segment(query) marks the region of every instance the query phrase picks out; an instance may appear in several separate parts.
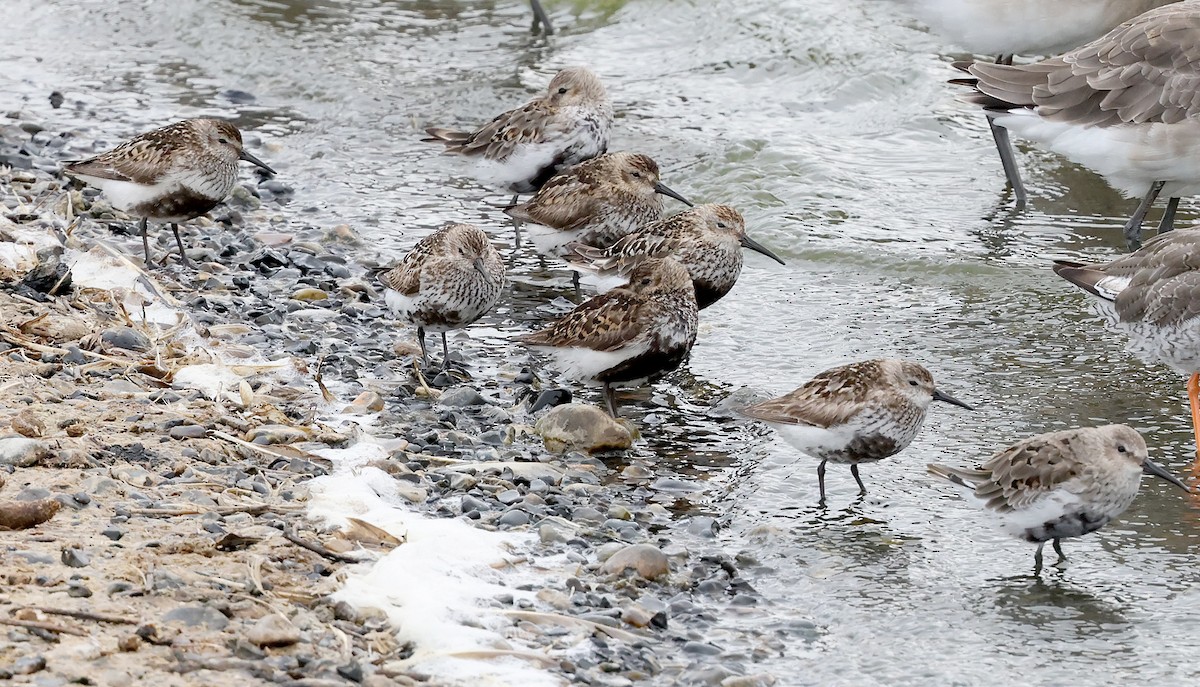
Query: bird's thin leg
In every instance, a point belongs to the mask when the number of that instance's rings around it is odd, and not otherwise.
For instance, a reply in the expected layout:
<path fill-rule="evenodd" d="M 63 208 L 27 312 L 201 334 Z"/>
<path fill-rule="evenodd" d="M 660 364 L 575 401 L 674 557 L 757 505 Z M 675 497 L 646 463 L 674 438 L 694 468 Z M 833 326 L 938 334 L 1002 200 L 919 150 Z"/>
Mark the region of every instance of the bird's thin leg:
<path fill-rule="evenodd" d="M 417 336 L 422 355 L 422 359 L 423 367 L 427 368 L 429 364 L 425 338 L 425 332 L 423 326 L 418 326 L 417 331 Z"/>
<path fill-rule="evenodd" d="M 192 266 L 184 250 L 184 248 L 178 229 L 177 223 L 172 223 L 171 226 L 177 245 L 181 260 L 181 264 L 185 267 L 191 268 Z"/>
<path fill-rule="evenodd" d="M 611 384 L 605 382 L 603 385 L 603 395 L 607 410 L 612 417 L 615 418 L 619 417 L 618 415 L 614 389 L 612 388 Z"/>
<path fill-rule="evenodd" d="M 144 216 L 139 223 L 141 235 L 143 240 L 144 254 L 144 261 L 147 268 L 150 266 L 150 250 L 148 242 L 148 231 L 147 227 L 148 221 Z"/>
<path fill-rule="evenodd" d="M 1164 182 L 1159 181 L 1154 183 L 1133 214 L 1124 226 L 1123 230 L 1129 251 L 1135 251 L 1141 247 L 1141 232 L 1143 220 L 1164 186 Z"/>
<path fill-rule="evenodd" d="M 1016 209 L 1025 209 L 1027 202 L 1027 195 L 1015 157 L 1008 130 L 994 123 L 992 115 L 987 115 L 988 122 L 1002 165 L 1007 180 L 1013 191 Z M 996 64 L 1012 65 L 1013 54 L 1001 54 L 995 60 Z"/>
<path fill-rule="evenodd" d="M 540 24 L 545 34 L 550 35 L 554 33 L 554 29 L 551 23 L 548 15 L 538 0 L 529 0 L 535 16 L 533 28 L 536 30 Z"/>
<path fill-rule="evenodd" d="M 449 364 L 448 350 L 447 337 L 445 332 L 441 332 L 441 336 L 443 348 L 443 362 L 442 371 L 444 371 L 448 368 Z"/>
<path fill-rule="evenodd" d="M 514 229 L 514 248 L 520 249 L 521 245 L 521 221 L 515 218 L 512 218 L 512 222 Z M 519 198 L 519 194 L 514 194 L 510 205 L 514 206 L 518 204 Z"/>
<path fill-rule="evenodd" d="M 1193 474 L 1200 474 L 1200 374 L 1193 374 L 1189 379 L 1187 386 L 1190 407 L 1196 444 L 1197 461 L 1193 466 Z"/>
<path fill-rule="evenodd" d="M 822 460 L 817 469 L 820 496 L 818 504 L 823 506 L 825 503 L 826 497 L 824 481 L 826 468 L 826 461 Z"/>
<path fill-rule="evenodd" d="M 1053 550 L 1059 555 L 1058 563 L 1067 559 L 1061 548 L 1060 539 L 1056 538 L 1053 541 Z"/>
<path fill-rule="evenodd" d="M 1043 567 L 1043 552 L 1044 542 L 1039 542 L 1038 546 L 1036 550 L 1034 559 L 1035 563 L 1034 572 L 1035 576 L 1039 575 Z"/>
<path fill-rule="evenodd" d="M 851 467 L 851 472 L 860 488 L 860 494 L 866 494 L 867 492 L 863 483 L 860 477 L 858 469 L 858 464 L 854 463 Z"/>
<path fill-rule="evenodd" d="M 582 298 L 580 284 L 580 275 L 578 271 L 572 270 L 572 282 L 577 299 Z"/>
<path fill-rule="evenodd" d="M 1164 233 L 1173 230 L 1174 226 L 1174 221 L 1180 200 L 1180 197 L 1172 197 L 1169 200 L 1165 211 L 1160 221 L 1158 229 L 1158 233 Z"/>
<path fill-rule="evenodd" d="M 997 125 L 989 114 L 988 122 L 1002 165 L 1007 181 L 1012 189 L 1017 209 L 1025 209 L 1027 202 L 1027 193 L 1022 180 L 1008 132 L 1004 127 Z"/>

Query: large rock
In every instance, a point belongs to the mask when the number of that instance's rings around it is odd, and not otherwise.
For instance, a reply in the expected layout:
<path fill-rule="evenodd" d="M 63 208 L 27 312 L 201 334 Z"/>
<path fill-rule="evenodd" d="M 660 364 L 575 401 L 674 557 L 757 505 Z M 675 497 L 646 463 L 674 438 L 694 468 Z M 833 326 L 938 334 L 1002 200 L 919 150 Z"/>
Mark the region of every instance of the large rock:
<path fill-rule="evenodd" d="M 612 450 L 622 450 L 630 448 L 635 438 L 633 430 L 625 424 L 612 418 L 600 408 L 589 405 L 571 403 L 554 407 L 536 422 L 535 430 L 542 438 L 547 449 L 557 453 L 574 450 L 590 453 Z"/>
<path fill-rule="evenodd" d="M 50 457 L 51 453 L 48 447 L 41 441 L 23 437 L 5 437 L 0 439 L 0 465 L 19 467 L 31 467 L 37 465 Z"/>
<path fill-rule="evenodd" d="M 272 613 L 261 618 L 245 632 L 246 639 L 257 646 L 264 647 L 278 647 L 287 646 L 297 643 L 301 637 L 299 629 L 283 616 L 277 613 Z"/>
<path fill-rule="evenodd" d="M 606 560 L 600 569 L 601 573 L 618 575 L 623 573 L 627 570 L 632 570 L 639 576 L 648 580 L 654 580 L 669 573 L 669 562 L 667 556 L 657 548 L 648 544 L 636 544 L 624 548 L 614 554 Z"/>

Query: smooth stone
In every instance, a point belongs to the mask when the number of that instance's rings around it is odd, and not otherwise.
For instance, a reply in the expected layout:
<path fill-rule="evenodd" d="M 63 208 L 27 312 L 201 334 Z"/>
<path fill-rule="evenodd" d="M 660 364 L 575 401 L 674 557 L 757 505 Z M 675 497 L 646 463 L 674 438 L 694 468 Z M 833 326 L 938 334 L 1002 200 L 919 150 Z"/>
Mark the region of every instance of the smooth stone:
<path fill-rule="evenodd" d="M 526 525 L 529 523 L 529 515 L 520 510 L 509 510 L 502 515 L 497 521 L 499 525 L 514 527 Z"/>
<path fill-rule="evenodd" d="M 205 605 L 187 605 L 178 607 L 164 614 L 162 619 L 164 623 L 172 623 L 189 627 L 202 627 L 206 629 L 218 631 L 223 630 L 228 624 L 228 618 L 218 610 Z"/>
<path fill-rule="evenodd" d="M 776 684 L 776 678 L 769 674 L 761 673 L 757 674 L 744 676 L 730 676 L 721 681 L 721 687 L 770 687 Z"/>
<path fill-rule="evenodd" d="M 291 294 L 290 298 L 295 300 L 304 301 L 319 301 L 329 299 L 329 293 L 317 288 L 307 287 L 296 290 Z"/>
<path fill-rule="evenodd" d="M 637 544 L 625 547 L 607 559 L 601 567 L 600 572 L 604 574 L 616 575 L 632 569 L 639 576 L 648 580 L 654 580 L 667 575 L 670 571 L 668 557 L 661 551 L 652 545 L 646 544 Z"/>
<path fill-rule="evenodd" d="M 102 341 L 110 346 L 133 351 L 144 352 L 151 348 L 152 344 L 149 338 L 129 326 L 105 330 L 101 334 Z"/>
<path fill-rule="evenodd" d="M 486 405 L 488 403 L 486 399 L 482 397 L 476 389 L 468 386 L 457 386 L 443 391 L 437 402 L 439 405 L 451 407 L 460 407 Z"/>
<path fill-rule="evenodd" d="M 385 406 L 384 398 L 379 394 L 373 391 L 364 391 L 357 396 L 342 412 L 347 414 L 364 415 L 382 411 Z"/>
<path fill-rule="evenodd" d="M 42 441 L 21 437 L 0 438 L 0 465 L 4 465 L 16 467 L 33 467 L 50 456 L 51 452 Z"/>
<path fill-rule="evenodd" d="M 245 635 L 247 640 L 259 647 L 277 647 L 288 646 L 299 642 L 301 636 L 298 628 L 282 615 L 277 613 L 272 613 L 257 620 L 253 626 L 246 631 Z"/>
<path fill-rule="evenodd" d="M 529 412 L 533 413 L 546 408 L 550 408 L 565 404 L 571 403 L 573 399 L 570 391 L 562 388 L 554 388 L 541 391 L 529 408 Z"/>
<path fill-rule="evenodd" d="M 61 555 L 61 562 L 68 567 L 78 568 L 85 567 L 90 564 L 90 556 L 83 551 L 75 548 L 67 548 L 62 550 Z"/>
<path fill-rule="evenodd" d="M 555 453 L 573 450 L 589 453 L 613 450 L 625 450 L 632 446 L 635 437 L 629 428 L 615 420 L 602 410 L 590 405 L 572 403 L 554 407 L 535 423 L 535 432 L 541 436 L 547 449 Z"/>
<path fill-rule="evenodd" d="M 188 424 L 190 425 L 182 425 L 174 427 L 169 430 L 168 434 L 172 439 L 179 440 L 193 438 L 202 438 L 207 436 L 207 430 L 204 426 Z"/>
<path fill-rule="evenodd" d="M 496 494 L 496 499 L 503 505 L 508 506 L 521 501 L 522 496 L 518 490 L 514 489 L 509 489 Z"/>
<path fill-rule="evenodd" d="M 245 436 L 245 440 L 251 443 L 262 445 L 283 444 L 290 444 L 308 439 L 308 433 L 298 428 L 282 425 L 265 425 L 250 430 Z"/>

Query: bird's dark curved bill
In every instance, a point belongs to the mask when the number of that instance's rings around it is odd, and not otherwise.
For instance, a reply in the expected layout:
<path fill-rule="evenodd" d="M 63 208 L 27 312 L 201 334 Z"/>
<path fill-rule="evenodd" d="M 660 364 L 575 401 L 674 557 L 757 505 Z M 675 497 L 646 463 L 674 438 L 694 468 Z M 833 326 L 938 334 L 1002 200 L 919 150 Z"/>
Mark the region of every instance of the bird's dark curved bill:
<path fill-rule="evenodd" d="M 968 410 L 974 410 L 973 407 L 955 398 L 936 389 L 934 389 L 932 396 L 933 400 L 947 403 L 961 407 Z"/>
<path fill-rule="evenodd" d="M 247 151 L 243 149 L 239 155 L 239 159 L 249 162 L 263 169 L 271 174 L 276 174 L 275 170 L 259 159 Z"/>
<path fill-rule="evenodd" d="M 749 249 L 764 255 L 774 260 L 782 265 L 787 265 L 784 261 L 772 251 L 748 236 L 743 236 L 740 241 L 742 246 Z"/>
<path fill-rule="evenodd" d="M 1160 465 L 1148 459 L 1143 462 L 1143 472 L 1152 475 L 1159 477 L 1177 486 L 1190 494 L 1192 490 L 1183 482 Z"/>
<path fill-rule="evenodd" d="M 482 275 L 487 283 L 491 284 L 493 281 L 491 277 L 488 273 L 483 258 L 481 257 L 476 257 L 472 262 L 472 264 L 477 271 Z"/>
<path fill-rule="evenodd" d="M 655 192 L 673 198 L 682 202 L 690 207 L 694 207 L 694 204 L 679 194 L 660 182 L 657 182 L 654 187 Z"/>

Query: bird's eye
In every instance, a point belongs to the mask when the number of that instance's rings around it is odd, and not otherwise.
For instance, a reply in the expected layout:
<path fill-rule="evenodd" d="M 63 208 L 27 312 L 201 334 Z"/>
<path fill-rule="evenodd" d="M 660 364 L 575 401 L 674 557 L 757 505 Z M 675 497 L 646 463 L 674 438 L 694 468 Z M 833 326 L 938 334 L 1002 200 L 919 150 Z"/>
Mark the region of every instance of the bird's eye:
<path fill-rule="evenodd" d="M 565 94 L 569 91 L 567 87 L 561 87 L 557 90 L 559 94 Z"/>
<path fill-rule="evenodd" d="M 645 277 L 640 281 L 641 285 L 646 286 L 650 285 L 652 281 L 653 280 L 649 277 Z"/>
<path fill-rule="evenodd" d="M 1120 444 L 1117 447 L 1118 454 L 1119 453 L 1127 453 L 1127 449 L 1124 445 Z"/>
<path fill-rule="evenodd" d="M 717 227 L 721 229 L 728 229 L 728 225 L 723 222 L 717 222 Z"/>
<path fill-rule="evenodd" d="M 225 137 L 224 139 L 223 137 L 218 139 L 218 142 L 222 144 L 227 145 L 229 144 L 229 142 Z"/>
<path fill-rule="evenodd" d="M 919 386 L 918 382 L 915 380 L 909 380 L 910 387 L 911 386 L 915 387 Z"/>
<path fill-rule="evenodd" d="M 639 172 L 635 171 L 631 173 L 631 176 L 635 178 L 642 178 L 642 174 Z"/>

